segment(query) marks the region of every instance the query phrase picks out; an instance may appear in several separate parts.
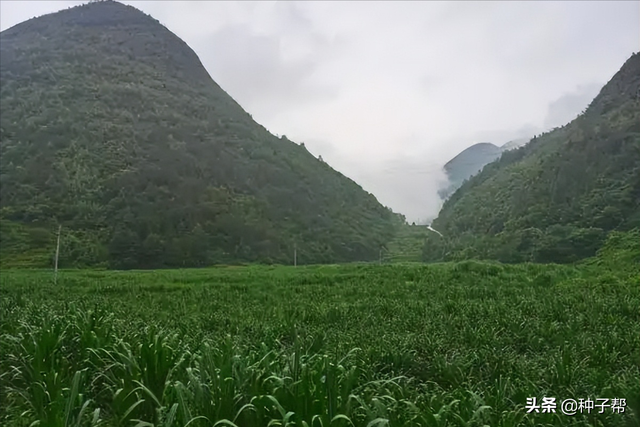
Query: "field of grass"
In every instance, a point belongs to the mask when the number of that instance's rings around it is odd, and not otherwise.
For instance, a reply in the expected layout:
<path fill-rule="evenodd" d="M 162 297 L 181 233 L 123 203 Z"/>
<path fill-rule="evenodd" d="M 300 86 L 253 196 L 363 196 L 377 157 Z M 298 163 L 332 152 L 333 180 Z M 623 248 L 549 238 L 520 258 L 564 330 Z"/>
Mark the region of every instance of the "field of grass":
<path fill-rule="evenodd" d="M 415 264 L 278 267 L 257 266 L 155 271 L 62 271 L 55 286 L 50 272 L 17 270 L 1 272 L 0 327 L 0 426 L 66 426 L 345 426 L 640 426 L 640 284 L 637 271 L 604 266 L 504 265 L 469 261 L 453 264 Z M 526 413 L 526 398 L 558 398 L 626 398 L 626 412 L 562 415 L 559 405 L 556 413 Z"/>
<path fill-rule="evenodd" d="M 389 243 L 387 247 L 383 249 L 381 256 L 383 262 L 387 263 L 392 262 L 420 262 L 423 258 L 423 247 L 427 238 L 440 238 L 436 234 L 428 230 L 426 226 L 422 225 L 406 225 L 399 228 L 395 237 Z"/>

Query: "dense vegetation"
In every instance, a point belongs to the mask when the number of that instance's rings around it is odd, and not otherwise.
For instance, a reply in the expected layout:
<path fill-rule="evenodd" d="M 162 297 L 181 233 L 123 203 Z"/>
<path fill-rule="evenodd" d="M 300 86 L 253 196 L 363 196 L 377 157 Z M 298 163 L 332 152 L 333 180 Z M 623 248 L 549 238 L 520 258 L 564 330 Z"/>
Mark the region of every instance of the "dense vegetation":
<path fill-rule="evenodd" d="M 422 258 L 422 250 L 425 244 L 425 240 L 431 232 L 427 230 L 425 225 L 405 224 L 397 229 L 395 236 L 386 246 L 381 249 L 381 262 L 420 262 Z"/>
<path fill-rule="evenodd" d="M 85 5 L 22 23 L 0 34 L 0 263 L 0 425 L 16 427 L 187 427 L 320 426 L 388 427 L 640 426 L 640 56 L 634 55 L 578 119 L 491 163 L 450 197 L 434 225 L 443 238 L 421 226 L 410 226 L 358 186 L 285 137 L 276 138 L 254 122 L 209 76 L 192 50 L 156 21 L 133 8 L 109 1 Z M 290 267 L 261 265 L 153 271 L 62 270 L 53 282 L 51 270 L 6 270 L 7 266 L 49 267 L 61 225 L 61 267 L 102 266 L 121 269 L 198 266 L 237 262 L 290 263 L 295 247 L 299 264 L 367 260 L 381 263 Z M 624 413 L 526 413 L 527 397 L 627 399 Z M 506 261 L 575 262 L 571 265 L 468 261 L 423 265 L 396 261 L 415 261 L 490 258 Z M 496 156 L 491 144 L 477 146 L 475 156 Z M 457 166 L 470 167 L 461 155 Z"/>
<path fill-rule="evenodd" d="M 593 255 L 611 230 L 628 230 L 640 226 L 640 54 L 634 54 L 579 117 L 567 125 L 537 137 L 523 147 L 503 153 L 500 159 L 488 165 L 478 174 L 465 183 L 445 203 L 433 226 L 445 236 L 430 238 L 424 248 L 424 260 L 453 259 L 495 259 L 507 262 L 571 262 Z"/>
<path fill-rule="evenodd" d="M 125 426 L 214 426 L 393 426 L 637 426 L 640 422 L 640 287 L 637 271 L 639 233 L 614 233 L 596 258 L 575 266 L 527 264 L 505 265 L 472 261 L 450 264 L 353 265 L 308 267 L 222 267 L 210 269 L 123 272 L 63 271 L 54 286 L 50 272 L 8 271 L 0 275 L 0 424 L 10 426 Z M 625 413 L 593 411 L 589 414 L 525 413 L 526 398 L 625 398 Z"/>
<path fill-rule="evenodd" d="M 58 224 L 63 226 L 60 266 L 106 265 L 120 269 L 195 266 L 224 262 L 292 262 L 294 245 L 301 263 L 337 262 L 378 259 L 380 246 L 393 237 L 395 223 L 402 220 L 377 202 L 376 198 L 286 137 L 276 138 L 259 125 L 211 79 L 195 54 L 185 43 L 151 17 L 132 7 L 111 1 L 88 4 L 27 21 L 0 33 L 0 180 L 0 233 L 2 266 L 50 266 Z"/>

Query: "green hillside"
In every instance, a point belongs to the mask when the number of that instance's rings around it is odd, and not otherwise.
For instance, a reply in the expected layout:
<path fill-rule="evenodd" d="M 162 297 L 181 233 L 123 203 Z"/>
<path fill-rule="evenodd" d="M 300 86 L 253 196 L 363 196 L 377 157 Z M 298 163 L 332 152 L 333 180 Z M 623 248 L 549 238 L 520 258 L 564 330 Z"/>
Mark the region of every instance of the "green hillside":
<path fill-rule="evenodd" d="M 448 199 L 433 226 L 444 234 L 445 239 L 429 239 L 424 248 L 424 260 L 448 259 L 484 258 L 512 262 L 528 261 L 545 262 L 571 262 L 593 255 L 611 230 L 626 231 L 640 226 L 640 54 L 633 54 L 583 113 L 568 125 L 537 137 L 524 147 L 503 153 L 500 159 L 488 165 Z"/>
<path fill-rule="evenodd" d="M 224 262 L 292 262 L 293 248 L 297 246 L 299 264 L 379 259 L 379 248 L 392 238 L 399 218 L 358 185 L 313 156 L 303 145 L 271 135 L 211 79 L 196 55 L 185 43 L 155 20 L 132 7 L 110 1 L 87 4 L 27 21 L 0 33 L 0 166 L 1 174 L 0 207 L 1 257 L 3 265 L 50 266 L 58 224 L 62 225 L 61 266 L 101 265 L 119 268 L 142 268 L 198 266 Z"/>
<path fill-rule="evenodd" d="M 426 226 L 422 225 L 412 225 L 406 224 L 398 228 L 394 238 L 381 250 L 381 262 L 420 262 L 422 259 L 422 249 L 425 243 L 425 239 L 433 232 L 428 231 Z"/>

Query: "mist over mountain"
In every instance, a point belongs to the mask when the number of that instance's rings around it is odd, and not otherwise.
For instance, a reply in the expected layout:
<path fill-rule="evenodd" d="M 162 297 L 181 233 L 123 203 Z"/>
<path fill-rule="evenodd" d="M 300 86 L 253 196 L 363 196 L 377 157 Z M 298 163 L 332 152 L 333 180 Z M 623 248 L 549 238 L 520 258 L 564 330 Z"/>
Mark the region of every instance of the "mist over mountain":
<path fill-rule="evenodd" d="M 0 33 L 0 167 L 2 175 L 0 194 L 1 256 L 4 264 L 49 266 L 55 231 L 62 225 L 61 266 L 104 265 L 119 268 L 148 268 L 168 266 L 196 266 L 222 262 L 291 262 L 295 246 L 300 264 L 376 259 L 380 247 L 392 238 L 400 218 L 351 180 L 308 152 L 303 145 L 269 133 L 213 81 L 191 48 L 156 20 L 134 8 L 110 0 L 87 4 L 26 21 Z"/>
<path fill-rule="evenodd" d="M 500 147 L 502 152 L 519 148 L 529 142 L 531 138 L 518 138 L 520 139 L 515 139 L 507 142 Z"/>
<path fill-rule="evenodd" d="M 501 148 L 491 143 L 485 142 L 475 144 L 460 153 L 444 165 L 443 168 L 448 178 L 448 186 L 439 190 L 439 195 L 443 200 L 449 197 L 455 190 L 461 186 L 463 182 L 480 171 L 484 166 L 499 157 L 502 151 Z"/>
<path fill-rule="evenodd" d="M 447 179 L 438 190 L 438 194 L 443 201 L 449 198 L 464 182 L 481 171 L 483 167 L 499 158 L 503 152 L 517 148 L 527 143 L 529 141 L 528 137 L 514 140 L 508 142 L 499 147 L 491 143 L 486 142 L 474 144 L 461 152 L 444 165 L 443 170 L 446 175 Z"/>
<path fill-rule="evenodd" d="M 570 262 L 593 255 L 611 230 L 625 231 L 640 226 L 640 54 L 634 53 L 600 91 L 585 111 L 567 125 L 533 138 L 529 143 L 517 149 L 504 152 L 497 161 L 488 164 L 477 174 L 464 183 L 444 204 L 433 226 L 444 234 L 444 239 L 430 239 L 425 246 L 425 260 L 446 259 L 475 258 L 488 258 L 511 262 L 531 261 L 550 262 Z M 489 152 L 495 152 L 495 148 L 488 147 Z"/>

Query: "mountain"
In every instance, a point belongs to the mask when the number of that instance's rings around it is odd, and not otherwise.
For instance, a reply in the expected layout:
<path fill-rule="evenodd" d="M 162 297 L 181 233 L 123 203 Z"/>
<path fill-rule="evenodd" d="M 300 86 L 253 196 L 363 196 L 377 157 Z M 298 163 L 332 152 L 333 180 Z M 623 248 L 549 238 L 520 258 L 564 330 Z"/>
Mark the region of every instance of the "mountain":
<path fill-rule="evenodd" d="M 504 151 L 513 150 L 526 144 L 530 138 L 523 138 L 514 140 L 508 142 L 499 147 L 491 143 L 484 142 L 473 145 L 464 150 L 444 165 L 443 169 L 448 179 L 446 186 L 438 190 L 438 194 L 442 200 L 446 200 L 461 186 L 464 181 L 469 179 L 476 174 L 481 171 L 483 167 L 499 158 Z"/>
<path fill-rule="evenodd" d="M 443 200 L 449 197 L 461 186 L 463 182 L 479 172 L 484 166 L 498 158 L 502 152 L 501 148 L 491 143 L 483 142 L 471 146 L 464 150 L 444 165 L 443 168 L 448 178 L 448 182 L 446 187 L 439 190 L 439 195 Z"/>
<path fill-rule="evenodd" d="M 425 260 L 440 260 L 445 249 L 447 259 L 483 258 L 507 261 L 572 262 L 594 254 L 611 230 L 625 231 L 640 227 L 640 53 L 631 56 L 581 115 L 567 125 L 535 138 L 520 148 L 504 152 L 498 160 L 485 166 L 482 171 L 463 184 L 444 204 L 433 226 L 444 235 L 443 239 L 430 238 L 424 246 Z"/>
<path fill-rule="evenodd" d="M 4 265 L 50 266 L 58 224 L 62 227 L 60 266 L 102 265 L 117 268 L 144 268 L 190 266 L 238 262 L 291 262 L 295 245 L 299 264 L 379 259 L 379 248 L 393 237 L 398 217 L 361 187 L 309 153 L 303 145 L 271 135 L 214 82 L 190 47 L 156 20 L 134 8 L 110 0 L 86 4 L 26 21 L 0 33 L 0 165 L 2 185 L 0 189 L 0 258 Z"/>
<path fill-rule="evenodd" d="M 501 151 L 506 151 L 515 149 L 520 147 L 524 145 L 530 141 L 530 138 L 521 138 L 509 141 L 501 146 Z"/>

